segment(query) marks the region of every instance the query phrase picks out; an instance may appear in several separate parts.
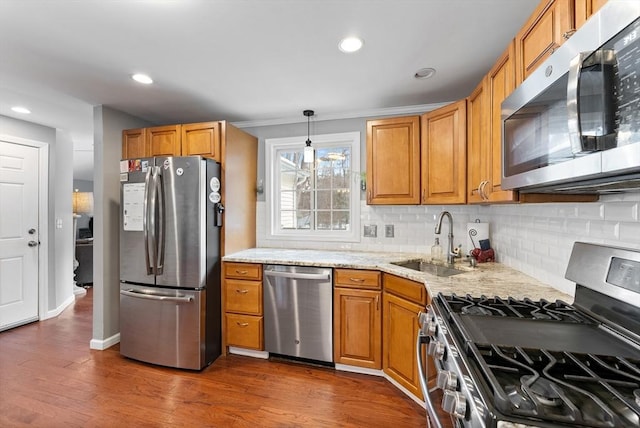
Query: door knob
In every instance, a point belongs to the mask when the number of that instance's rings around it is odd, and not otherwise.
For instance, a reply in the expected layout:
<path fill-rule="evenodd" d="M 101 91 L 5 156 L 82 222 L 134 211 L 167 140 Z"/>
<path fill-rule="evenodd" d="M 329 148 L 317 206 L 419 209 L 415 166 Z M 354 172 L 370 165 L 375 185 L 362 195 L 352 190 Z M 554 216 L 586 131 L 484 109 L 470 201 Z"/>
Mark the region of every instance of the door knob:
<path fill-rule="evenodd" d="M 38 245 L 38 242 L 36 241 L 29 241 L 28 244 L 29 247 L 34 247 Z"/>
<path fill-rule="evenodd" d="M 28 233 L 32 235 L 36 233 L 36 229 L 34 228 L 32 228 L 28 230 Z"/>

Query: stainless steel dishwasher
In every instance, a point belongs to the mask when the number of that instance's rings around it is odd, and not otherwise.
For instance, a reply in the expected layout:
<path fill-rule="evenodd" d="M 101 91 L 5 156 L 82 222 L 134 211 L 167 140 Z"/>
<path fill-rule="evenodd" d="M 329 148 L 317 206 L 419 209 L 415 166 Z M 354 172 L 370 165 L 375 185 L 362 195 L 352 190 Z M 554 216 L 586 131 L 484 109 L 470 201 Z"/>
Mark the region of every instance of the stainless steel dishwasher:
<path fill-rule="evenodd" d="M 264 324 L 265 350 L 271 353 L 308 359 L 325 362 L 333 362 L 333 302 L 332 269 L 300 266 L 265 265 L 263 294 L 264 298 Z"/>

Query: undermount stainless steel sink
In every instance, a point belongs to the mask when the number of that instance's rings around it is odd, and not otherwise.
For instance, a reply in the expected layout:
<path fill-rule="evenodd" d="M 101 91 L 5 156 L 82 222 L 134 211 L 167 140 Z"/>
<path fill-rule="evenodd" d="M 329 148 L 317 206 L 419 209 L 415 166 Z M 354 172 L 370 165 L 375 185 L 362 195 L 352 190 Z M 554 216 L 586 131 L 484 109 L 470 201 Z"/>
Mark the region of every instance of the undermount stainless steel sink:
<path fill-rule="evenodd" d="M 425 261 L 417 261 L 413 261 L 394 263 L 395 265 L 406 268 L 418 271 L 429 273 L 436 276 L 442 277 L 446 277 L 466 272 L 452 267 L 443 265 L 435 264 Z"/>

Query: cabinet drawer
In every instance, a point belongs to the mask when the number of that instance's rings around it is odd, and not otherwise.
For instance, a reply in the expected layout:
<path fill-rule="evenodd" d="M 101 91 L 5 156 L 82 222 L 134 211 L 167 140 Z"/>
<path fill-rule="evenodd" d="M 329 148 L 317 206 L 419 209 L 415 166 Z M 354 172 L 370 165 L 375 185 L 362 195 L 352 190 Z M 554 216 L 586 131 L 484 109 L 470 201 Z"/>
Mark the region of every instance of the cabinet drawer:
<path fill-rule="evenodd" d="M 224 284 L 224 295 L 225 311 L 232 312 L 237 312 L 255 315 L 262 315 L 263 311 L 262 286 L 262 281 L 252 281 L 225 279 Z"/>
<path fill-rule="evenodd" d="M 235 346 L 245 348 L 260 350 L 264 350 L 263 331 L 263 317 L 259 316 L 255 316 L 235 314 L 225 313 L 226 329 L 226 344 L 229 346 Z"/>
<path fill-rule="evenodd" d="M 228 262 L 224 264 L 224 277 L 227 278 L 241 279 L 258 280 L 262 280 L 262 264 L 239 263 Z"/>
<path fill-rule="evenodd" d="M 426 305 L 428 301 L 428 294 L 424 284 L 403 278 L 388 274 L 384 274 L 383 280 L 384 290 L 419 304 Z"/>
<path fill-rule="evenodd" d="M 381 274 L 377 271 L 351 269 L 334 269 L 334 285 L 336 286 L 354 288 L 360 288 L 381 289 Z"/>

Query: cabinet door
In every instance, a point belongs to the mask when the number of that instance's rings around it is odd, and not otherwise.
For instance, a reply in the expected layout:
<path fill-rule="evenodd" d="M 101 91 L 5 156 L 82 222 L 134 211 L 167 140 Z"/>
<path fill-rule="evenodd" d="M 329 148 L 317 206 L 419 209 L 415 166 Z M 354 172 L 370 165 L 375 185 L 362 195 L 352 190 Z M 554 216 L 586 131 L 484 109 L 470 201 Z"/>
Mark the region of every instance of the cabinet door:
<path fill-rule="evenodd" d="M 595 13 L 605 4 L 607 0 L 575 0 L 575 26 L 576 30 L 578 29 Z"/>
<path fill-rule="evenodd" d="M 424 306 L 415 304 L 385 292 L 383 296 L 383 368 L 384 372 L 422 401 L 423 397 L 419 382 L 418 363 L 416 352 L 416 340 L 419 328 L 417 317 L 418 311 L 424 311 Z M 428 372 L 430 377 L 436 372 L 430 358 Z"/>
<path fill-rule="evenodd" d="M 375 369 L 382 368 L 381 359 L 381 292 L 377 291 L 342 288 L 334 288 L 334 362 L 344 364 Z"/>
<path fill-rule="evenodd" d="M 198 123 L 182 125 L 181 151 L 183 156 L 198 155 L 214 159 L 220 162 L 220 128 L 218 122 L 208 122 L 204 123 Z"/>
<path fill-rule="evenodd" d="M 490 202 L 512 202 L 518 200 L 518 192 L 509 190 L 502 190 L 501 186 L 502 176 L 502 132 L 501 105 L 505 98 L 512 93 L 515 88 L 514 55 L 514 46 L 512 42 L 498 60 L 490 71 L 487 77 L 487 87 L 489 99 L 489 127 L 488 154 L 490 163 L 488 180 L 488 184 L 483 187 L 483 191 L 487 196 Z"/>
<path fill-rule="evenodd" d="M 367 169 L 366 173 L 367 199 L 367 204 L 420 204 L 420 139 L 419 128 L 420 124 L 418 115 L 409 117 L 393 118 L 367 121 Z"/>
<path fill-rule="evenodd" d="M 148 148 L 146 145 L 145 128 L 140 128 L 138 129 L 123 130 L 122 139 L 122 159 L 149 157 Z"/>
<path fill-rule="evenodd" d="M 421 130 L 421 156 L 422 204 L 465 204 L 466 197 L 466 99 L 457 102 L 425 114 L 422 117 Z"/>
<path fill-rule="evenodd" d="M 574 30 L 574 0 L 543 0 L 516 37 L 516 75 L 518 84 L 522 83 L 534 70 L 564 42 Z"/>
<path fill-rule="evenodd" d="M 490 113 L 488 108 L 489 102 L 489 98 L 487 95 L 487 79 L 485 77 L 467 99 L 467 203 L 481 203 L 486 201 L 482 189 L 486 187 L 491 163 L 489 137 Z"/>
<path fill-rule="evenodd" d="M 147 128 L 146 133 L 146 139 L 150 154 L 150 156 L 181 156 L 181 146 L 180 141 L 181 135 L 180 133 L 181 125 L 169 125 L 150 128 Z"/>

